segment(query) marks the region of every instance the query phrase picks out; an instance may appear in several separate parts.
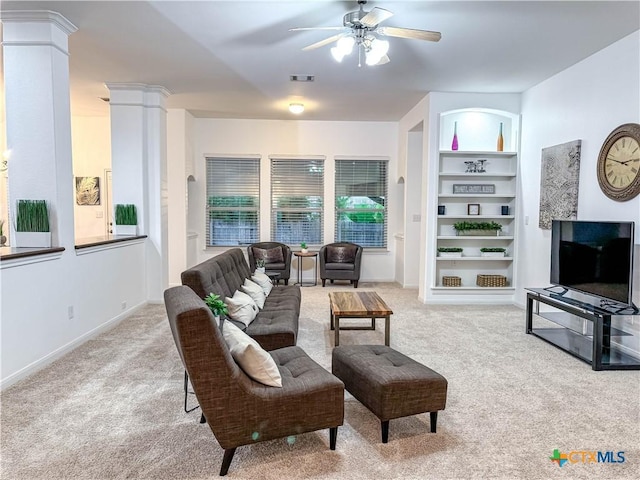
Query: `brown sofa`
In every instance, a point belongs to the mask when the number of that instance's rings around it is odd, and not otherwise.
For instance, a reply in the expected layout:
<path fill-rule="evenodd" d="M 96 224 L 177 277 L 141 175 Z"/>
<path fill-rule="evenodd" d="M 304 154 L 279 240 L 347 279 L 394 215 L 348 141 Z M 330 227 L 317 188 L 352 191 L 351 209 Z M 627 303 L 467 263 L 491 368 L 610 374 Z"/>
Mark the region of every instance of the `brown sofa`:
<path fill-rule="evenodd" d="M 343 425 L 344 411 L 344 386 L 342 382 L 307 356 L 300 347 L 286 347 L 269 352 L 276 364 L 282 378 L 282 388 L 265 386 L 249 378 L 233 359 L 215 319 L 203 300 L 187 287 L 181 286 L 167 289 L 164 296 L 169 321 L 176 345 L 192 383 L 196 395 L 208 424 L 220 446 L 225 450 L 220 475 L 226 475 L 234 455 L 236 447 L 326 428 L 330 428 L 329 443 L 331 449 L 335 450 L 338 426 Z"/>
<path fill-rule="evenodd" d="M 264 307 L 246 329 L 246 333 L 255 339 L 266 350 L 272 350 L 283 347 L 296 345 L 301 298 L 300 287 L 292 285 L 274 287 L 267 297 Z M 188 286 L 203 300 L 210 292 L 225 297 L 232 297 L 235 291 L 240 289 L 245 279 L 251 277 L 251 271 L 241 249 L 235 248 L 211 258 L 181 273 L 182 284 Z"/>

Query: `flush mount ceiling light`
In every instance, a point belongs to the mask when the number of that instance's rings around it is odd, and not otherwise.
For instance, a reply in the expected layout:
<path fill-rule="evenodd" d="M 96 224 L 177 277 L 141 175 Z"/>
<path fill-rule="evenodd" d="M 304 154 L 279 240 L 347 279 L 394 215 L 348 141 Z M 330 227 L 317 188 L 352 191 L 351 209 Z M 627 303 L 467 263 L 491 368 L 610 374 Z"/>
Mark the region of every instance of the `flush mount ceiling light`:
<path fill-rule="evenodd" d="M 359 10 L 347 13 L 343 18 L 343 27 L 309 27 L 293 28 L 289 31 L 320 30 L 337 30 L 342 32 L 303 48 L 304 51 L 315 49 L 336 42 L 335 46 L 331 50 L 331 54 L 336 61 L 341 62 L 344 57 L 352 53 L 354 46 L 358 51 L 358 66 L 361 66 L 363 53 L 367 65 L 380 65 L 390 62 L 387 54 L 389 47 L 389 42 L 381 39 L 377 36 L 388 36 L 438 42 L 441 37 L 440 32 L 394 27 L 378 26 L 394 14 L 386 9 L 376 7 L 368 12 L 363 11 L 367 0 L 358 0 Z"/>
<path fill-rule="evenodd" d="M 300 103 L 293 103 L 289 104 L 289 111 L 294 114 L 298 115 L 304 112 L 304 104 Z"/>

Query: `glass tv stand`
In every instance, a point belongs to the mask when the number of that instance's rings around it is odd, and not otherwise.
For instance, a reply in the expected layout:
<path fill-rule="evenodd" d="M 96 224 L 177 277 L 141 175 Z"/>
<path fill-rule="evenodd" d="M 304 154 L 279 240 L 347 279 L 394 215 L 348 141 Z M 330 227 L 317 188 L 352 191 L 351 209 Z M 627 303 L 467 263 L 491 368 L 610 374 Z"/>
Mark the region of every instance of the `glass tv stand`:
<path fill-rule="evenodd" d="M 560 286 L 546 288 L 527 288 L 526 323 L 526 333 L 535 335 L 574 356 L 590 364 L 593 370 L 640 370 L 640 311 L 635 307 L 626 307 L 622 305 L 602 302 L 594 297 L 569 291 Z M 548 306 L 541 311 L 541 304 Z"/>

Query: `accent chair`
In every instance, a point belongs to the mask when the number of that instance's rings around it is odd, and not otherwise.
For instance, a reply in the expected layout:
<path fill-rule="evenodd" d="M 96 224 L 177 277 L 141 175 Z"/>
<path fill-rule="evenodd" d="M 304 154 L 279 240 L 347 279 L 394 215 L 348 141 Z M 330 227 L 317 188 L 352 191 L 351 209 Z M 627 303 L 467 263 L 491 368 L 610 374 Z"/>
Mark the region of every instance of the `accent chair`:
<path fill-rule="evenodd" d="M 334 280 L 348 280 L 357 288 L 360 276 L 361 260 L 363 249 L 360 245 L 348 242 L 338 242 L 325 245 L 319 250 L 320 270 L 320 275 L 323 288 L 327 279 L 334 283 Z"/>

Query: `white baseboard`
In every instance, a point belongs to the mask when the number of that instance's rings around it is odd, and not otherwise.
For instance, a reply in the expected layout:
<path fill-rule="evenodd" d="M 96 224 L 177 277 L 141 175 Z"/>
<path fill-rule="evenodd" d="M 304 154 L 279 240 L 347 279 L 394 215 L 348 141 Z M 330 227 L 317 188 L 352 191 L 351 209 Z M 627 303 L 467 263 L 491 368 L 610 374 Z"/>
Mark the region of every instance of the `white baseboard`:
<path fill-rule="evenodd" d="M 97 335 L 114 327 L 120 322 L 145 306 L 147 302 L 142 303 L 130 308 L 99 326 L 64 345 L 45 356 L 35 361 L 0 381 L 0 392 L 19 381 L 42 369 Z"/>

